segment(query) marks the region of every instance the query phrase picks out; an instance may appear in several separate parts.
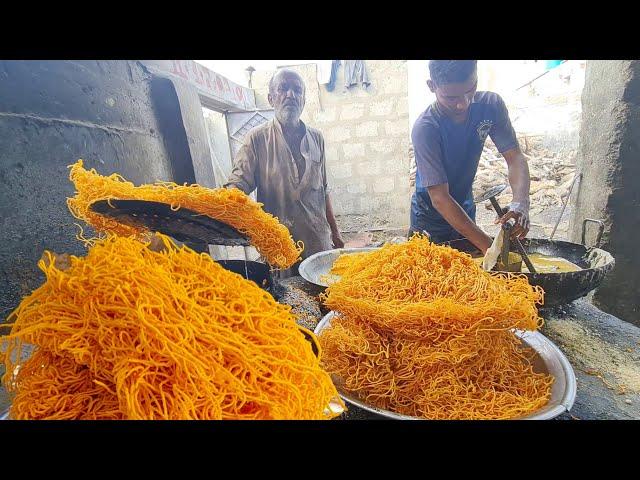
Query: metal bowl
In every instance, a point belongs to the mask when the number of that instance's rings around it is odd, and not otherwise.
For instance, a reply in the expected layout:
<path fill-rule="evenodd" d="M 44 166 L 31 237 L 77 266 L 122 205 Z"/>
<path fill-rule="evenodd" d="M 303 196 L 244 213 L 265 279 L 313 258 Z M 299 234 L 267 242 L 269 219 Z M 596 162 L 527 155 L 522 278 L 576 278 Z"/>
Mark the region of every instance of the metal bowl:
<path fill-rule="evenodd" d="M 300 263 L 299 268 L 299 273 L 304 279 L 313 284 L 323 287 L 327 287 L 329 285 L 320 278 L 323 276 L 328 275 L 334 263 L 341 254 L 356 253 L 378 250 L 381 247 L 364 247 L 362 248 L 345 248 L 329 250 L 315 253 Z"/>
<path fill-rule="evenodd" d="M 577 388 L 576 378 L 572 366 L 564 355 L 553 342 L 538 332 L 527 332 L 515 331 L 514 333 L 528 346 L 534 349 L 537 354 L 533 362 L 534 371 L 540 373 L 547 373 L 553 375 L 555 379 L 552 388 L 551 397 L 547 405 L 531 414 L 517 419 L 525 420 L 545 420 L 552 419 L 571 409 L 575 400 Z M 400 414 L 378 408 L 368 404 L 362 400 L 343 392 L 338 388 L 339 394 L 346 402 L 378 415 L 392 419 L 401 420 L 422 420 L 419 418 Z M 337 313 L 332 311 L 325 315 L 313 332 L 317 335 L 330 326 L 331 320 Z"/>

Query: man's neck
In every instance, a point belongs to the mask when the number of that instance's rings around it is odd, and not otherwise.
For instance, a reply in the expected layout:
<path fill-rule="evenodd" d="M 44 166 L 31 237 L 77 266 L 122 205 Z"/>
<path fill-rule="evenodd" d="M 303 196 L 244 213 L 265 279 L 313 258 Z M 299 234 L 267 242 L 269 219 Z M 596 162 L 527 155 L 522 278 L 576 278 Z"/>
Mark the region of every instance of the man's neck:
<path fill-rule="evenodd" d="M 299 135 L 305 131 L 302 123 L 299 118 L 297 121 L 293 122 L 286 123 L 279 121 L 282 128 L 284 134 L 288 136 L 294 136 Z"/>
<path fill-rule="evenodd" d="M 440 103 L 436 100 L 435 104 L 437 112 L 441 115 L 449 119 L 457 124 L 464 123 L 468 118 L 470 109 L 467 110 L 466 115 L 462 116 L 455 116 L 448 113 L 444 107 L 440 105 Z"/>

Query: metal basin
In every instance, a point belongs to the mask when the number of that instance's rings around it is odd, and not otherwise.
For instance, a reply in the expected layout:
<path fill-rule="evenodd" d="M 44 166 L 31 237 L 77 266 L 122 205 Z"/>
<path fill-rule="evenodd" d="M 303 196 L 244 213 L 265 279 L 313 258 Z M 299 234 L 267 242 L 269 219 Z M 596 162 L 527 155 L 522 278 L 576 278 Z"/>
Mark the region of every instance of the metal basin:
<path fill-rule="evenodd" d="M 524 332 L 516 331 L 515 334 L 527 345 L 535 350 L 537 354 L 534 360 L 534 371 L 540 373 L 548 373 L 554 376 L 555 380 L 552 388 L 551 397 L 547 405 L 535 412 L 525 417 L 516 418 L 522 420 L 545 420 L 552 419 L 571 409 L 575 400 L 577 388 L 576 378 L 572 366 L 564 355 L 553 342 L 538 332 Z M 339 394 L 346 402 L 383 417 L 399 420 L 421 420 L 420 418 L 399 414 L 369 405 L 362 400 L 342 391 L 338 388 Z M 337 313 L 329 312 L 319 323 L 314 331 L 317 336 L 325 329 L 329 327 L 331 320 Z"/>
<path fill-rule="evenodd" d="M 299 273 L 304 279 L 313 284 L 323 287 L 328 287 L 327 283 L 320 278 L 323 276 L 328 275 L 334 263 L 341 254 L 356 253 L 378 250 L 381 247 L 364 247 L 362 248 L 345 248 L 329 250 L 316 253 L 301 262 L 299 269 Z"/>

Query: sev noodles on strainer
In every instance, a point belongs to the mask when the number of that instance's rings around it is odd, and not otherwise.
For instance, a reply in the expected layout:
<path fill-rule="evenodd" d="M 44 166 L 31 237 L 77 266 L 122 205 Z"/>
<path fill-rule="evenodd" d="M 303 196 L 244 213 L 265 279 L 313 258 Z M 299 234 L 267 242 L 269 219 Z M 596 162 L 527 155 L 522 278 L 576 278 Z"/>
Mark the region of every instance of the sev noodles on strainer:
<path fill-rule="evenodd" d="M 89 224 L 101 233 L 112 233 L 123 236 L 132 236 L 144 239 L 145 230 L 122 224 L 113 219 L 91 211 L 89 206 L 99 200 L 142 200 L 160 202 L 171 205 L 172 209 L 176 210 L 182 207 L 195 211 L 230 225 L 249 237 L 250 241 L 271 265 L 280 268 L 288 268 L 299 260 L 303 247 L 302 242 L 294 243 L 289 230 L 270 214 L 264 211 L 261 204 L 253 200 L 243 192 L 235 188 L 220 188 L 212 189 L 196 185 L 180 185 L 170 182 L 159 182 L 152 184 L 137 186 L 117 174 L 102 176 L 93 169 L 87 171 L 83 166 L 83 161 L 79 160 L 70 167 L 70 177 L 76 188 L 75 196 L 67 200 L 68 207 L 73 215 Z"/>

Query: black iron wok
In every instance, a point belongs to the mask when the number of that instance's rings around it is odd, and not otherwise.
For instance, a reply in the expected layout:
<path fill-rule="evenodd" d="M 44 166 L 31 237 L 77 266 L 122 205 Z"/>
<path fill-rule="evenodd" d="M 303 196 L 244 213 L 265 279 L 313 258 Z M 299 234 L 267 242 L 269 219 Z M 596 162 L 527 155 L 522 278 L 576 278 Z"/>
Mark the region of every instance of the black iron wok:
<path fill-rule="evenodd" d="M 599 248 L 582 245 L 568 242 L 542 239 L 523 239 L 522 244 L 527 253 L 535 253 L 564 258 L 584 269 L 573 272 L 551 273 L 522 273 L 528 277 L 531 285 L 541 286 L 545 292 L 543 307 L 548 307 L 566 304 L 586 295 L 600 285 L 608 272 L 613 269 L 615 262 L 611 254 Z M 474 257 L 482 256 L 481 252 L 466 239 L 462 239 L 444 243 L 456 249 L 470 254 Z"/>

